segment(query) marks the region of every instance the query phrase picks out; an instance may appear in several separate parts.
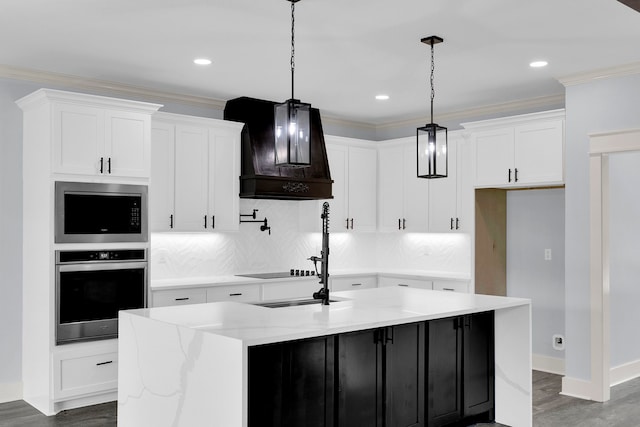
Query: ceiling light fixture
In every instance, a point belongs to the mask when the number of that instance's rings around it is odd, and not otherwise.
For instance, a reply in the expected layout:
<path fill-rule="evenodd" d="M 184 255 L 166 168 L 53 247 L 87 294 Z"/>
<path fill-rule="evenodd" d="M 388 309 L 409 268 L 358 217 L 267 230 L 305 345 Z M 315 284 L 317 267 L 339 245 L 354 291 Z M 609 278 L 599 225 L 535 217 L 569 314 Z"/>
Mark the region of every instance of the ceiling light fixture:
<path fill-rule="evenodd" d="M 198 65 L 209 65 L 213 62 L 209 59 L 205 58 L 195 58 L 193 62 Z"/>
<path fill-rule="evenodd" d="M 294 97 L 295 46 L 294 32 L 295 28 L 295 5 L 299 0 L 288 0 L 291 4 L 291 57 L 290 61 L 291 73 L 291 98 L 283 103 L 275 105 L 274 112 L 275 142 L 275 166 L 280 167 L 294 167 L 298 168 L 310 166 L 310 116 L 311 104 L 304 103 Z"/>
<path fill-rule="evenodd" d="M 546 61 L 540 60 L 542 61 L 534 61 L 529 64 L 531 68 L 539 68 L 544 67 L 548 65 L 548 62 Z"/>
<path fill-rule="evenodd" d="M 378 94 L 380 95 L 376 95 L 375 98 L 377 100 L 388 100 L 390 98 L 389 95 L 383 94 Z"/>
<path fill-rule="evenodd" d="M 436 36 L 429 36 L 431 37 L 422 38 L 420 42 L 431 45 L 431 65 L 430 84 L 431 88 L 430 97 L 430 112 L 431 122 L 423 127 L 417 128 L 417 177 L 431 179 L 435 178 L 446 178 L 448 174 L 447 147 L 447 128 L 435 124 L 433 120 L 433 103 L 435 94 L 434 85 L 434 71 L 435 67 L 434 56 L 434 45 L 443 42 L 443 38 Z"/>

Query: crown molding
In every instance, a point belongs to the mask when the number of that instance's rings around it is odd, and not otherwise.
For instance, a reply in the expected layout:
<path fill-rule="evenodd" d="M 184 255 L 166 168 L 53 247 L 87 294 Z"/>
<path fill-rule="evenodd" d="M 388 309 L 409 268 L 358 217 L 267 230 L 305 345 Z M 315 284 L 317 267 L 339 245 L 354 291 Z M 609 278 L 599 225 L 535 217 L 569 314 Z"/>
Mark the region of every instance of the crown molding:
<path fill-rule="evenodd" d="M 620 77 L 629 75 L 640 74 L 640 62 L 637 62 L 619 66 L 596 70 L 584 73 L 579 73 L 566 76 L 558 79 L 560 83 L 565 86 L 570 86 L 587 83 L 600 79 L 604 79 L 616 77 Z"/>
<path fill-rule="evenodd" d="M 0 65 L 0 77 L 34 82 L 51 85 L 72 87 L 76 90 L 95 90 L 114 95 L 130 97 L 141 97 L 145 99 L 163 103 L 170 102 L 175 102 L 199 107 L 212 108 L 223 110 L 226 103 L 224 100 L 200 96 L 188 95 L 131 85 L 96 79 L 92 79 L 64 74 L 47 72 L 4 65 Z"/>

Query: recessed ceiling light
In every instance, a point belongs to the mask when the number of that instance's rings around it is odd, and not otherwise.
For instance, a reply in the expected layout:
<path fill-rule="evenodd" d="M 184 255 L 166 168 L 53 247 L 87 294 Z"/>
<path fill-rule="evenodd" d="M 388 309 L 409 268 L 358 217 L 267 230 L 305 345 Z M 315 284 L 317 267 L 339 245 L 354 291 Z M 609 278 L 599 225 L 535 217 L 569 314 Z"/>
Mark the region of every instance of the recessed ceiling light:
<path fill-rule="evenodd" d="M 383 94 L 378 94 L 380 95 L 376 95 L 375 98 L 377 100 L 387 100 L 389 99 L 389 95 Z"/>
<path fill-rule="evenodd" d="M 209 65 L 213 62 L 209 59 L 205 58 L 195 58 L 193 62 L 198 65 Z"/>
<path fill-rule="evenodd" d="M 529 64 L 531 68 L 539 68 L 544 67 L 548 65 L 548 62 L 546 61 L 540 60 L 542 61 L 534 61 Z"/>

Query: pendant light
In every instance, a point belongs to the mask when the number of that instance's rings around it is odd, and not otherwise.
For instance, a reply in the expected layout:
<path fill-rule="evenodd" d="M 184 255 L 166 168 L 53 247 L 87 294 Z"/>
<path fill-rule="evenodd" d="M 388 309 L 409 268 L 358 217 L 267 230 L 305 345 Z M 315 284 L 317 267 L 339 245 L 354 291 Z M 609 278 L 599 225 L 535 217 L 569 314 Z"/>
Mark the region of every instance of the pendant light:
<path fill-rule="evenodd" d="M 443 42 L 443 39 L 437 36 L 432 36 L 421 39 L 421 42 L 431 45 L 431 67 L 430 84 L 431 88 L 430 99 L 430 105 L 431 123 L 427 124 L 423 127 L 417 128 L 417 177 L 422 178 L 432 179 L 435 178 L 446 178 L 448 173 L 447 148 L 447 128 L 438 125 L 433 122 L 433 102 L 435 93 L 434 86 L 434 45 Z"/>
<path fill-rule="evenodd" d="M 275 105 L 274 114 L 275 142 L 275 166 L 280 167 L 290 167 L 301 168 L 310 166 L 310 115 L 311 105 L 294 98 L 295 43 L 294 31 L 295 19 L 295 5 L 299 0 L 288 0 L 291 4 L 291 57 L 290 61 L 291 71 L 291 99 Z"/>

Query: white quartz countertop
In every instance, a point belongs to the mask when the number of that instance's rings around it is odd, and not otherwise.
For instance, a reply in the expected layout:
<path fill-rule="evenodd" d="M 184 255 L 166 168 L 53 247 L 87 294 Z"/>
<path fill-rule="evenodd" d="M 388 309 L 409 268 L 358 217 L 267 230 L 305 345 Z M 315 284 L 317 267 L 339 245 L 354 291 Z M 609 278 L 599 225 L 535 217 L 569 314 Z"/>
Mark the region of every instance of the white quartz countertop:
<path fill-rule="evenodd" d="M 282 278 L 268 279 L 253 278 L 234 275 L 222 275 L 218 276 L 193 277 L 177 278 L 153 279 L 150 282 L 150 288 L 155 291 L 159 290 L 182 289 L 193 287 L 238 285 L 249 284 L 265 284 L 293 280 L 313 280 L 318 281 L 318 276 L 291 276 Z M 469 275 L 448 272 L 420 270 L 392 269 L 381 270 L 369 269 L 346 269 L 332 271 L 329 277 L 378 276 L 391 276 L 409 278 L 439 279 L 446 280 L 470 280 Z"/>
<path fill-rule="evenodd" d="M 176 325 L 241 341 L 247 346 L 286 341 L 435 319 L 478 312 L 529 305 L 530 301 L 525 299 L 447 292 L 400 287 L 387 287 L 354 291 L 334 292 L 330 297 L 340 300 L 327 306 L 316 304 L 277 308 L 270 308 L 234 302 L 222 302 L 131 310 L 125 313 L 156 321 Z"/>

